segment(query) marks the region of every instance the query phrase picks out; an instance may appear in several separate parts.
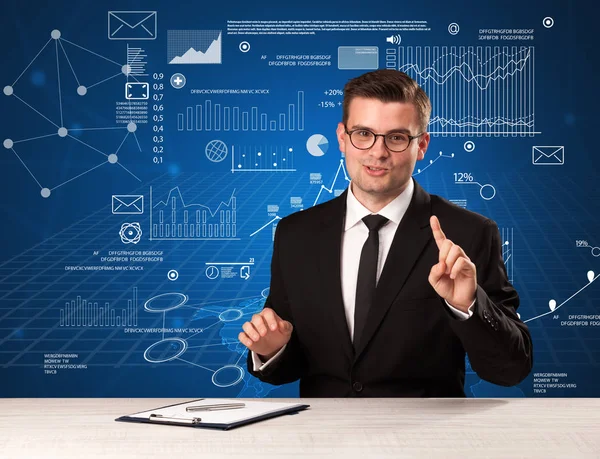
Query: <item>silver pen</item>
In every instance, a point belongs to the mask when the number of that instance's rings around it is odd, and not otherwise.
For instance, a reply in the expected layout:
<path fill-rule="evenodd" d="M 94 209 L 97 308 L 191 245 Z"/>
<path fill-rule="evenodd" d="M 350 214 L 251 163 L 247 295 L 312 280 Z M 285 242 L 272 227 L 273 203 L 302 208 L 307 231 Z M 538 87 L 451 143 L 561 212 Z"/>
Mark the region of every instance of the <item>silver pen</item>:
<path fill-rule="evenodd" d="M 186 411 L 190 412 L 197 411 L 204 411 L 223 410 L 236 409 L 245 407 L 245 403 L 225 403 L 209 405 L 204 405 L 190 406 L 186 407 Z"/>
<path fill-rule="evenodd" d="M 201 418 L 195 417 L 191 419 L 186 418 L 168 417 L 161 414 L 151 414 L 149 418 L 150 421 L 155 421 L 169 423 L 173 422 L 188 423 L 193 425 L 201 423 Z"/>

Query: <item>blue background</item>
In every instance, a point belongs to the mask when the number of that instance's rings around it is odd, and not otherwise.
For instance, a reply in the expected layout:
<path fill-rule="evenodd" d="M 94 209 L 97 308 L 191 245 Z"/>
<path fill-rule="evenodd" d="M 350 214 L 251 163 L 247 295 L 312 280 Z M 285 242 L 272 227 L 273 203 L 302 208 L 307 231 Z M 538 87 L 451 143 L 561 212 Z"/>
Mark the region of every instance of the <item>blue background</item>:
<path fill-rule="evenodd" d="M 153 122 L 137 125 L 136 140 L 129 134 L 119 150 L 119 165 L 106 164 L 52 191 L 50 198 L 41 198 L 40 188 L 11 149 L 0 148 L 3 238 L 0 250 L 0 396 L 43 396 L 282 397 L 298 395 L 297 383 L 279 388 L 264 384 L 247 374 L 245 348 L 236 340 L 242 324 L 262 307 L 269 279 L 273 224 L 250 236 L 273 219 L 266 206 L 277 205 L 279 218 L 291 213 L 290 197 L 301 197 L 305 208 L 312 206 L 322 186 L 310 183 L 310 173 L 322 173 L 323 184 L 330 188 L 341 160 L 334 132 L 341 115 L 340 96 L 325 96 L 326 89 L 338 89 L 363 70 L 337 70 L 337 46 L 378 46 L 380 68 L 385 66 L 385 49 L 395 47 L 384 40 L 391 32 L 319 32 L 314 35 L 227 35 L 227 20 L 427 20 L 429 32 L 401 32 L 401 46 L 534 46 L 535 135 L 479 135 L 433 136 L 423 167 L 442 152 L 444 156 L 414 178 L 429 192 L 451 199 L 467 200 L 467 208 L 493 218 L 501 229 L 512 229 L 511 278 L 521 297 L 520 318 L 527 320 L 534 340 L 534 371 L 517 388 L 497 388 L 469 372 L 465 386 L 467 396 L 599 396 L 600 335 L 598 326 L 560 326 L 571 314 L 599 314 L 600 283 L 588 281 L 587 272 L 600 273 L 600 249 L 575 247 L 578 239 L 600 247 L 600 195 L 597 185 L 598 160 L 593 143 L 592 116 L 597 105 L 594 21 L 584 2 L 430 2 L 419 4 L 344 2 L 309 2 L 285 7 L 273 2 L 261 2 L 260 8 L 241 1 L 181 6 L 170 2 L 53 2 L 9 1 L 3 4 L 1 87 L 12 84 L 58 28 L 65 39 L 116 62 L 125 63 L 126 44 L 146 50 L 150 83 L 154 73 L 163 73 L 164 154 L 153 154 Z M 177 186 L 187 204 L 202 204 L 213 210 L 236 195 L 238 240 L 149 240 L 149 187 L 156 203 Z M 177 131 L 177 114 L 206 100 L 247 110 L 253 105 L 273 117 L 295 101 L 298 90 L 305 93 L 305 127 L 303 131 Z M 16 144 L 14 149 L 43 187 L 58 185 L 102 163 L 107 158 L 73 139 L 55 136 Z M 115 126 L 115 102 L 123 102 L 125 75 L 118 76 L 90 89 L 85 98 L 76 94 L 77 83 L 62 53 L 58 53 L 64 126 L 70 129 Z M 170 333 L 124 333 L 124 327 L 60 326 L 60 309 L 78 296 L 122 310 L 136 287 L 139 293 L 139 327 L 175 327 L 202 328 L 193 336 Z M 56 124 L 61 120 L 54 39 L 19 79 L 14 92 Z M 167 30 L 222 30 L 222 64 L 174 65 L 167 64 Z M 13 97 L 0 95 L 0 139 L 25 139 L 57 133 L 54 125 Z M 154 10 L 159 18 L 156 41 L 114 41 L 107 38 L 107 11 Z M 294 172 L 231 172 L 232 148 L 293 149 Z M 144 271 L 120 272 L 69 272 L 64 266 L 105 265 L 93 254 L 125 249 L 164 251 L 161 263 L 137 263 Z M 63 42 L 78 79 L 89 86 L 119 73 L 117 65 Z M 128 131 L 127 130 L 69 131 L 73 136 L 107 154 L 116 151 Z M 179 337 L 187 342 L 187 350 L 176 358 L 157 364 L 144 359 L 144 351 L 162 339 Z M 277 54 L 332 54 L 330 67 L 268 67 Z M 245 263 L 254 258 L 250 278 L 209 279 L 204 271 L 211 262 Z M 492 28 L 534 28 L 534 41 L 479 41 L 478 30 Z M 142 194 L 146 205 L 143 215 L 113 215 L 110 202 L 113 194 Z M 44 353 L 77 354 L 86 368 L 44 374 Z M 188 295 L 187 304 L 162 315 L 143 309 L 145 301 L 166 293 Z M 532 146 L 564 146 L 565 160 L 563 166 L 533 166 Z M 537 372 L 567 373 L 561 381 L 577 387 L 534 393 L 533 376 Z M 454 173 L 470 172 L 478 183 L 494 185 L 494 199 L 482 199 L 475 184 L 455 184 Z M 269 89 L 269 95 L 192 95 L 192 89 Z M 139 244 L 123 244 L 118 236 L 122 223 L 139 221 L 143 234 Z M 331 142 L 325 156 L 309 155 L 305 142 L 313 134 L 322 134 Z M 220 163 L 207 159 L 205 145 L 219 139 L 228 146 L 228 157 Z M 180 341 L 170 340 L 155 349 L 166 359 L 180 353 Z M 178 91 L 169 84 L 169 77 L 178 71 L 187 77 L 186 87 Z M 551 298 L 563 306 L 543 318 Z M 242 54 L 237 45 L 247 39 L 251 51 Z M 552 28 L 544 28 L 541 21 L 549 15 L 555 22 Z M 448 34 L 449 23 L 460 24 L 458 35 Z M 174 306 L 174 295 L 154 304 Z M 167 279 L 168 270 L 180 272 L 177 281 Z M 333 189 L 346 188 L 342 173 Z M 335 102 L 331 109 L 317 106 L 323 100 Z M 464 150 L 467 140 L 475 143 L 474 152 Z M 322 192 L 319 203 L 334 194 Z"/>

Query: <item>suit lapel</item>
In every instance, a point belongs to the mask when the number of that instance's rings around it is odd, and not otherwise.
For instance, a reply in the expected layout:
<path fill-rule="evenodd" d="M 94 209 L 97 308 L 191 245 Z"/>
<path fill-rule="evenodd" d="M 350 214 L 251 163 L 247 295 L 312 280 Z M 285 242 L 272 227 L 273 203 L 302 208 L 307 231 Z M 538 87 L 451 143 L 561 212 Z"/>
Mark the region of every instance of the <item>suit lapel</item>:
<path fill-rule="evenodd" d="M 415 181 L 414 193 L 409 206 L 397 229 L 381 275 L 376 290 L 376 298 L 369 312 L 361 340 L 355 356 L 355 360 L 359 358 L 386 314 L 392 303 L 404 285 L 415 264 L 432 235 L 429 224 L 429 218 L 431 214 L 430 197 Z"/>
<path fill-rule="evenodd" d="M 336 331 L 331 341 L 336 344 L 341 343 L 345 352 L 351 360 L 354 352 L 347 323 L 343 301 L 341 282 L 341 243 L 345 219 L 347 190 L 341 195 L 330 202 L 331 208 L 327 210 L 322 222 L 321 231 L 318 236 L 319 240 L 319 277 L 323 294 L 324 310 L 329 313 L 329 319 L 326 326 Z"/>

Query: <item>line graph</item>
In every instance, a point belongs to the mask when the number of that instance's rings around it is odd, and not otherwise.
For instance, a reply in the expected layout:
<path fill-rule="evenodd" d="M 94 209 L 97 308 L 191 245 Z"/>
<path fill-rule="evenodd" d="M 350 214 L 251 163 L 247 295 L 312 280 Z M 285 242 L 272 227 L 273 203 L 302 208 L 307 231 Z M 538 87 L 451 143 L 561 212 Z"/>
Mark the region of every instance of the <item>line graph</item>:
<path fill-rule="evenodd" d="M 275 216 L 275 217 L 260 228 L 252 233 L 251 235 L 250 233 L 250 237 L 252 237 L 257 234 L 261 231 L 266 228 L 270 225 L 278 221 L 279 220 L 281 220 L 281 217 L 277 216 Z"/>
<path fill-rule="evenodd" d="M 314 202 L 312 206 L 316 206 L 318 203 L 323 191 L 330 193 L 328 194 L 333 194 L 335 190 L 335 186 L 338 178 L 341 172 L 343 172 L 345 182 L 350 183 L 350 179 L 347 173 L 345 166 L 344 160 L 342 158 L 341 160 L 331 184 L 329 188 L 324 185 L 321 185 L 320 189 Z M 340 190 L 343 191 L 347 184 L 344 184 L 344 188 Z"/>
<path fill-rule="evenodd" d="M 153 204 L 152 186 L 150 188 L 150 206 L 151 210 L 150 221 L 150 240 L 240 240 L 237 236 L 237 202 L 234 189 L 228 201 L 221 201 L 214 212 L 208 206 L 201 204 L 186 204 L 178 187 L 171 188 L 166 199 Z"/>
<path fill-rule="evenodd" d="M 319 204 L 319 200 L 324 190 L 326 193 L 338 195 L 342 193 L 345 189 L 350 180 L 345 167 L 344 159 L 340 159 L 340 161 L 334 177 L 329 188 L 322 184 L 311 208 Z M 275 229 L 277 222 L 283 218 L 276 214 L 271 220 L 250 234 L 250 237 L 253 237 L 270 226 L 271 226 L 272 237 L 274 238 Z M 343 188 L 336 188 L 336 184 L 341 173 L 343 173 L 344 184 Z"/>
<path fill-rule="evenodd" d="M 430 97 L 432 104 L 432 116 L 429 126 L 429 133 L 435 135 L 444 135 L 529 136 L 540 133 L 535 131 L 534 86 L 534 47 L 469 47 L 409 46 L 398 48 L 398 69 L 413 77 Z"/>
<path fill-rule="evenodd" d="M 449 155 L 445 155 L 441 150 L 438 155 L 434 159 L 430 160 L 428 164 L 424 167 L 422 168 L 417 168 L 415 172 L 412 175 L 413 177 L 418 175 L 424 172 L 429 168 L 436 162 L 441 158 L 454 158 L 454 152 Z"/>
<path fill-rule="evenodd" d="M 514 269 L 514 253 L 513 242 L 514 228 L 501 228 L 502 254 L 507 273 L 507 277 L 512 284 L 514 281 L 513 275 Z"/>
<path fill-rule="evenodd" d="M 549 311 L 531 318 L 523 321 L 525 323 L 541 318 L 547 315 L 554 314 L 555 312 L 588 287 L 600 276 L 600 274 L 596 275 L 593 271 L 588 271 L 587 275 L 588 283 L 578 290 L 563 302 L 557 305 L 556 300 L 552 298 L 549 302 Z"/>

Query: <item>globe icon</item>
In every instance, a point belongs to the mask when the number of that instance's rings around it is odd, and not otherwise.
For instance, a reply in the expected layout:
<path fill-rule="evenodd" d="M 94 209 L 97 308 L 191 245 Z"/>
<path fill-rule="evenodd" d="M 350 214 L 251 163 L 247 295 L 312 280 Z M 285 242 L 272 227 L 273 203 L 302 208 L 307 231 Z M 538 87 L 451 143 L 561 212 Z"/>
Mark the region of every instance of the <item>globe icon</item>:
<path fill-rule="evenodd" d="M 207 158 L 212 162 L 221 162 L 226 158 L 228 153 L 228 149 L 226 145 L 223 141 L 219 140 L 211 140 L 207 145 L 205 149 L 205 153 Z"/>

